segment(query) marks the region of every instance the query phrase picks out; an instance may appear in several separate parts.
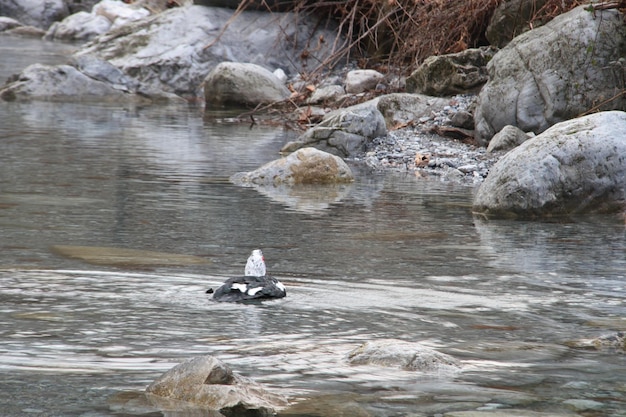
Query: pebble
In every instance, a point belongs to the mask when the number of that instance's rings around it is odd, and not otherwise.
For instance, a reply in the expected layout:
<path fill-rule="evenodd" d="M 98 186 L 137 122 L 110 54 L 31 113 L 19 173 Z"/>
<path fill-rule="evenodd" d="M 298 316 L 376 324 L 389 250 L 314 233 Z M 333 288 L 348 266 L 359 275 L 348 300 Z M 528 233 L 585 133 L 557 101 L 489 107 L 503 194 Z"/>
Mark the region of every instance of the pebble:
<path fill-rule="evenodd" d="M 462 183 L 468 185 L 476 185 L 481 183 L 487 175 L 491 167 L 500 157 L 502 153 L 488 154 L 485 148 L 466 144 L 450 138 L 440 136 L 430 133 L 430 129 L 433 125 L 450 126 L 455 114 L 461 112 L 468 113 L 477 98 L 473 95 L 459 95 L 452 98 L 449 105 L 444 107 L 442 111 L 434 113 L 429 117 L 423 117 L 418 120 L 416 125 L 403 128 L 388 132 L 387 136 L 374 139 L 369 145 L 366 151 L 354 160 L 364 162 L 369 168 L 377 171 L 388 170 L 415 172 L 424 177 L 435 177 L 442 181 Z"/>

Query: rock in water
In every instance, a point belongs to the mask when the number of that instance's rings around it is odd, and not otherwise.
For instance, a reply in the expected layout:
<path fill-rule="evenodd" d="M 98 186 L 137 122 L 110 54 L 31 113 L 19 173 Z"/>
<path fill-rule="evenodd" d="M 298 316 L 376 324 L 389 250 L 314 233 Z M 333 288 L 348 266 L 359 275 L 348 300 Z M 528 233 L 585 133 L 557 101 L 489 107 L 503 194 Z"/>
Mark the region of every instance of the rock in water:
<path fill-rule="evenodd" d="M 229 415 L 264 416 L 271 415 L 289 405 L 284 397 L 269 391 L 261 385 L 248 378 L 243 377 L 235 373 L 225 364 L 214 357 L 208 355 L 190 359 L 176 366 L 168 371 L 149 385 L 146 390 L 148 397 L 157 407 L 161 404 L 166 404 L 168 408 L 180 401 L 180 409 L 186 408 L 185 403 L 216 410 L 224 414 Z"/>

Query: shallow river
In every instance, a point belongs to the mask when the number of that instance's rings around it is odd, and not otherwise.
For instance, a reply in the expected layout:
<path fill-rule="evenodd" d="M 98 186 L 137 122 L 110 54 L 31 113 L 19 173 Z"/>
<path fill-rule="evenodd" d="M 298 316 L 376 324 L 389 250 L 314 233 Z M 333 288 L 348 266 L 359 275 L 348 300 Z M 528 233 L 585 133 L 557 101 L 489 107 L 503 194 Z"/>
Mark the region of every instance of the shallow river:
<path fill-rule="evenodd" d="M 548 415 L 626 416 L 626 355 L 610 350 L 575 349 L 568 342 L 626 329 L 626 233 L 623 221 L 611 216 L 549 222 L 484 221 L 471 215 L 472 188 L 397 173 L 373 174 L 355 165 L 356 183 L 343 187 L 271 191 L 238 187 L 228 182 L 229 175 L 252 169 L 277 157 L 277 150 L 294 135 L 276 128 L 236 125 L 204 115 L 196 108 L 167 106 L 147 107 L 0 102 L 0 416 L 85 416 L 162 415 L 130 406 L 125 400 L 139 394 L 147 384 L 180 361 L 197 355 L 214 354 L 240 373 L 265 384 L 295 401 L 309 399 L 320 411 L 306 415 L 433 416 L 455 411 L 510 409 L 544 412 Z M 431 374 L 382 367 L 349 365 L 345 355 L 364 342 L 384 339 L 419 342 L 460 359 L 460 372 Z M 288 298 L 256 305 L 221 304 L 210 301 L 204 291 L 241 272 L 250 251 L 262 247 L 271 274 L 281 279 L 288 288 Z M 58 245 L 136 249 L 199 256 L 208 263 L 164 266 L 94 264 L 59 254 Z M 0 38 L 0 51 L 23 67 L 39 53 L 54 62 L 55 51 L 32 42 L 23 44 Z M 12 72 L 3 57 L 0 74 L 4 78 Z M 169 413 L 178 417 L 202 414 Z"/>

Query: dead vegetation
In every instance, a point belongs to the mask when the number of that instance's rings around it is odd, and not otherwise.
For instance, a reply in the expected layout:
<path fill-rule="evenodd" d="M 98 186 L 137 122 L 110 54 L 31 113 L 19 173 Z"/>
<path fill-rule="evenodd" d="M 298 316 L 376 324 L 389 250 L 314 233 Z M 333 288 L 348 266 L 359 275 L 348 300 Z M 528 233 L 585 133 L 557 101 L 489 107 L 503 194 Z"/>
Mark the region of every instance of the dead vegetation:
<path fill-rule="evenodd" d="M 272 0 L 245 0 L 240 3 L 238 12 L 251 8 L 263 8 L 272 11 L 289 9 L 298 13 L 317 16 L 321 22 L 334 20 L 345 37 L 343 43 L 334 45 L 334 55 L 311 72 L 330 69 L 335 65 L 352 61 L 362 67 L 382 69 L 393 68 L 405 74 L 411 71 L 429 56 L 459 52 L 468 48 L 487 44 L 484 34 L 495 8 L 504 0 L 351 0 L 345 1 L 323 0 L 319 1 L 303 0 L 288 1 Z M 586 4 L 590 0 L 535 0 L 528 24 L 529 29 L 545 23 L 554 17 L 582 4 Z"/>

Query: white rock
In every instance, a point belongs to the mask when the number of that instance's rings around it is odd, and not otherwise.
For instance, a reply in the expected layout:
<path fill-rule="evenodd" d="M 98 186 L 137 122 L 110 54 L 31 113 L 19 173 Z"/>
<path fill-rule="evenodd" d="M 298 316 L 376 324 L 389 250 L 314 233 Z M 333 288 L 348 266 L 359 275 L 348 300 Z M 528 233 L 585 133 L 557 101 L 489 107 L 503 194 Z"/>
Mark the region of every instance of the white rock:
<path fill-rule="evenodd" d="M 347 73 L 345 81 L 345 89 L 347 93 L 356 94 L 375 89 L 378 83 L 384 79 L 384 75 L 374 70 L 367 69 L 363 70 L 354 70 Z"/>

